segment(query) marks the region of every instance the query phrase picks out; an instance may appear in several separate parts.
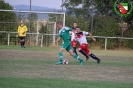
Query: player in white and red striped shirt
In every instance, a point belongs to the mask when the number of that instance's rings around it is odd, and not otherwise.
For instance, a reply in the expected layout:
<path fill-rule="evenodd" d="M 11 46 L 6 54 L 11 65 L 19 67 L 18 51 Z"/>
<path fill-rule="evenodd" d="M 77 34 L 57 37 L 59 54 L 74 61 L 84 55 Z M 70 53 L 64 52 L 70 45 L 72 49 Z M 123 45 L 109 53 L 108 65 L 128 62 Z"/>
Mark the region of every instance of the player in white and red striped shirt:
<path fill-rule="evenodd" d="M 77 26 L 77 22 L 74 22 L 73 27 L 71 33 L 71 44 L 73 48 L 73 54 L 74 52 L 77 56 L 78 55 L 76 49 L 77 41 L 74 41 L 75 37 L 75 35 L 77 32 L 76 28 Z"/>
<path fill-rule="evenodd" d="M 77 32 L 76 35 L 75 41 L 78 41 L 80 45 L 78 49 L 80 53 L 81 53 L 85 56 L 87 57 L 88 56 L 92 57 L 93 59 L 97 60 L 97 63 L 100 63 L 101 60 L 93 54 L 92 54 L 88 48 L 88 43 L 86 37 L 86 35 L 89 35 L 95 43 L 96 41 L 96 40 L 92 35 L 91 33 L 83 31 L 84 32 L 81 31 L 79 27 L 76 27 Z M 87 61 L 89 58 L 86 58 Z"/>

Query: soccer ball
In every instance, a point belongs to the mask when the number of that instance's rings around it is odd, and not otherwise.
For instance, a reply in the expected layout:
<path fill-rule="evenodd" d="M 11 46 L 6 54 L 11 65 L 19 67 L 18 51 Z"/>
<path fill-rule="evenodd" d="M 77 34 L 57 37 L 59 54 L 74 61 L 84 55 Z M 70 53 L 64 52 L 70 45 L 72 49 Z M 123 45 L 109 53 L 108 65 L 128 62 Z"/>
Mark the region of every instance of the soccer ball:
<path fill-rule="evenodd" d="M 63 64 L 68 64 L 68 60 L 66 59 L 64 59 L 63 62 Z"/>

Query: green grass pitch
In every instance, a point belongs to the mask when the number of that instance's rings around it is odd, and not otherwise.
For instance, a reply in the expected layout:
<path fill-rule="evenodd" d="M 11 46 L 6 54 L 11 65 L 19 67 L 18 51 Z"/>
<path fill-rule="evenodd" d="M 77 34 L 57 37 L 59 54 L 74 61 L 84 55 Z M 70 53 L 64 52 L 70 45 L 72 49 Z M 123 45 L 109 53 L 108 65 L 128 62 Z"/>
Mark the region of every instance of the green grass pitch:
<path fill-rule="evenodd" d="M 12 46 L 0 45 L 0 88 L 133 88 L 133 51 L 131 50 L 91 50 L 94 54 L 100 58 L 101 58 L 102 62 L 99 64 L 95 63 L 97 62 L 91 58 L 82 65 L 84 66 L 80 66 L 78 61 L 70 56 L 69 55 L 66 51 L 63 52 L 64 58 L 68 59 L 70 64 L 66 65 L 55 65 L 55 64 L 58 60 L 58 51 L 59 47 L 57 48 L 53 47 L 49 48 L 45 47 L 32 47 L 28 46 L 24 49 L 25 48 L 20 48 L 20 46 Z M 79 56 L 83 58 L 85 61 L 85 57 L 78 52 Z"/>

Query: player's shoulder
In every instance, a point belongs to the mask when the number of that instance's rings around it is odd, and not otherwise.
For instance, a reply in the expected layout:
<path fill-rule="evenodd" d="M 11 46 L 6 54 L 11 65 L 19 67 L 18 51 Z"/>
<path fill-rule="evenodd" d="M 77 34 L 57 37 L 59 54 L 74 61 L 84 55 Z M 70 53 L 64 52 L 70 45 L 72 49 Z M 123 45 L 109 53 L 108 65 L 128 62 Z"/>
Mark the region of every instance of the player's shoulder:
<path fill-rule="evenodd" d="M 88 35 L 89 33 L 90 32 L 82 31 L 84 35 Z"/>
<path fill-rule="evenodd" d="M 90 32 L 82 31 L 84 33 L 88 33 Z"/>
<path fill-rule="evenodd" d="M 72 28 L 66 26 L 64 27 L 63 28 L 63 29 L 68 30 L 72 30 Z"/>
<path fill-rule="evenodd" d="M 68 29 L 66 28 L 71 28 L 67 26 L 66 26 L 62 28 Z"/>
<path fill-rule="evenodd" d="M 24 25 L 19 25 L 19 27 L 26 27 L 25 23 Z"/>

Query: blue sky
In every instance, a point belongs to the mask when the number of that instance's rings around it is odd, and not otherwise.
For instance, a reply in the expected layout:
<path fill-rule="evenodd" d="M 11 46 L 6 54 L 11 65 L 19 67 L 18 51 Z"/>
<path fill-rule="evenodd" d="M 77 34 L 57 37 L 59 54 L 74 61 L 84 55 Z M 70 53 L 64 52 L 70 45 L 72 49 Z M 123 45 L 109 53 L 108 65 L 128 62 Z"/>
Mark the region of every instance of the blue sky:
<path fill-rule="evenodd" d="M 61 9 L 61 7 L 60 7 L 62 3 L 62 0 L 31 0 L 32 1 L 32 5 L 36 6 L 49 7 L 50 8 Z M 14 6 L 15 5 L 25 4 L 26 5 L 30 5 L 30 0 L 9 0 L 5 0 L 6 3 L 10 3 L 9 4 Z"/>

